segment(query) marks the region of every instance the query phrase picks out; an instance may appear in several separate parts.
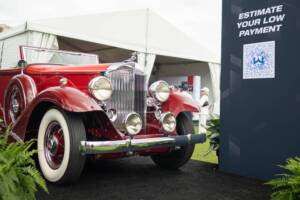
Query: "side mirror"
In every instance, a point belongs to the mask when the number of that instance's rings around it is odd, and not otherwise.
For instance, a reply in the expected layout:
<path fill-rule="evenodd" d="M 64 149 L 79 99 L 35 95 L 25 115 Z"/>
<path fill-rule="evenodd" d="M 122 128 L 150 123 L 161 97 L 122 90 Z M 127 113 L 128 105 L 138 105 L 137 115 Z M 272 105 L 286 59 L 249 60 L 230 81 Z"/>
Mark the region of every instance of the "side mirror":
<path fill-rule="evenodd" d="M 21 68 L 23 68 L 27 66 L 27 62 L 24 60 L 19 60 L 17 66 Z"/>

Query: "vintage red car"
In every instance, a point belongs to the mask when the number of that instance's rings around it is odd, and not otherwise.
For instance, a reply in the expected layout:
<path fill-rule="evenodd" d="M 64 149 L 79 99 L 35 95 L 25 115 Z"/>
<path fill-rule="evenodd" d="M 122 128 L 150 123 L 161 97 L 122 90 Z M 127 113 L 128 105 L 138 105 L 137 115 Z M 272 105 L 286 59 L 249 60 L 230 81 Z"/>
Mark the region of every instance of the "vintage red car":
<path fill-rule="evenodd" d="M 0 94 L 1 98 L 0 105 L 1 110 L 0 117 L 4 119 L 6 125 L 11 125 L 12 129 L 10 133 L 11 140 L 22 141 L 37 138 L 38 160 L 42 173 L 48 181 L 56 183 L 69 183 L 75 181 L 79 178 L 85 163 L 86 158 L 109 159 L 134 155 L 151 156 L 152 160 L 159 166 L 167 168 L 179 168 L 189 160 L 194 150 L 194 144 L 204 142 L 205 134 L 194 134 L 192 122 L 185 113 L 190 112 L 198 112 L 198 108 L 193 100 L 182 95 L 174 90 L 165 81 L 155 81 L 148 89 L 143 70 L 136 63 L 131 60 L 118 63 L 98 64 L 98 59 L 96 55 L 24 46 L 20 46 L 20 60 L 17 65 L 0 69 Z"/>

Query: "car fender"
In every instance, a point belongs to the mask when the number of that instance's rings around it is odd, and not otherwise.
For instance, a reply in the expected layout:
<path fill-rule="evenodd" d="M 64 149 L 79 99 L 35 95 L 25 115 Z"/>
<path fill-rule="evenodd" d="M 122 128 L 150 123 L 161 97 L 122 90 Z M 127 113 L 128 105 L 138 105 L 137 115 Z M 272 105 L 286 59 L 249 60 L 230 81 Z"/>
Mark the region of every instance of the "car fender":
<path fill-rule="evenodd" d="M 70 87 L 61 87 L 55 86 L 57 87 L 51 87 L 45 90 L 36 96 L 34 100 L 29 104 L 13 126 L 12 131 L 15 137 L 19 137 L 18 140 L 24 140 L 27 128 L 31 120 L 35 123 L 40 123 L 35 119 L 30 118 L 33 113 L 39 106 L 43 104 L 47 104 L 47 108 L 51 106 L 56 106 L 70 112 L 79 112 L 77 113 L 85 112 L 98 111 L 102 111 L 102 109 L 93 98 L 77 89 Z"/>
<path fill-rule="evenodd" d="M 50 102 L 63 109 L 72 112 L 81 112 L 98 111 L 102 110 L 102 109 L 95 100 L 95 99 L 83 92 L 75 88 L 69 87 L 60 87 L 56 86 L 58 87 L 51 87 L 45 90 L 38 95 L 33 102 L 35 106 L 41 102 Z"/>
<path fill-rule="evenodd" d="M 171 92 L 171 93 L 168 100 L 162 104 L 163 111 L 168 112 L 166 111 L 171 112 L 177 117 L 180 113 L 185 112 L 199 112 L 199 109 L 196 101 L 191 98 L 188 97 L 177 92 Z"/>
<path fill-rule="evenodd" d="M 4 117 L 4 121 L 6 125 L 11 125 L 9 124 L 13 123 L 8 113 L 9 113 L 9 101 L 12 90 L 12 88 L 16 87 L 20 90 L 21 96 L 19 104 L 22 104 L 24 110 L 26 109 L 27 105 L 29 105 L 37 95 L 37 91 L 34 80 L 29 76 L 24 74 L 20 74 L 13 77 L 8 84 L 8 85 L 4 93 L 4 106 L 3 104 L 4 111 L 3 115 Z"/>

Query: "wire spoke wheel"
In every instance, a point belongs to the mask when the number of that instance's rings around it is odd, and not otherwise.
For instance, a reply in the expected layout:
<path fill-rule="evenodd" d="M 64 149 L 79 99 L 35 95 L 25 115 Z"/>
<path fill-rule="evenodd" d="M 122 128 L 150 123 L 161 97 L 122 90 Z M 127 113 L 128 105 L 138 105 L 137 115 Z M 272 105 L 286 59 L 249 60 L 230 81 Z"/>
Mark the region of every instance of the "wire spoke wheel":
<path fill-rule="evenodd" d="M 12 122 L 14 123 L 20 115 L 22 110 L 24 109 L 23 106 L 24 104 L 22 94 L 18 86 L 14 85 L 16 86 L 13 86 L 12 90 L 9 96 L 9 102 L 8 106 L 9 106 L 8 110 L 11 121 Z"/>
<path fill-rule="evenodd" d="M 45 150 L 44 151 L 47 162 L 52 169 L 58 169 L 60 166 L 62 162 L 64 155 L 64 138 L 63 131 L 60 125 L 57 121 L 52 121 L 47 128 L 45 135 L 45 140 L 44 145 Z"/>
<path fill-rule="evenodd" d="M 45 178 L 49 181 L 54 183 L 63 184 L 75 182 L 80 177 L 85 161 L 85 156 L 81 154 L 79 147 L 80 141 L 85 141 L 86 137 L 85 128 L 81 117 L 72 113 L 68 113 L 55 107 L 56 108 L 49 109 L 44 115 L 41 121 L 39 128 L 37 144 L 38 148 L 38 158 L 41 170 Z"/>

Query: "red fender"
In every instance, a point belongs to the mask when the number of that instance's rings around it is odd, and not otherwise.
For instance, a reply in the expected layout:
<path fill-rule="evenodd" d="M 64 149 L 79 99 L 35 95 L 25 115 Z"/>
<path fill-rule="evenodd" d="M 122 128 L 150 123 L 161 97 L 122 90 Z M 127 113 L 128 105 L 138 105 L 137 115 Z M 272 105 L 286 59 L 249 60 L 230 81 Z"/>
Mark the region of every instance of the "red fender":
<path fill-rule="evenodd" d="M 29 76 L 24 74 L 20 74 L 13 77 L 8 84 L 8 86 L 4 93 L 4 120 L 6 125 L 9 125 L 14 122 L 10 114 L 11 108 L 11 96 L 13 92 L 14 91 L 18 90 L 19 95 L 18 96 L 18 100 L 20 112 L 20 114 L 26 109 L 27 105 L 29 105 L 36 96 L 37 92 L 37 91 L 34 80 Z"/>
<path fill-rule="evenodd" d="M 36 96 L 36 97 L 27 107 L 22 113 L 12 128 L 14 134 L 18 136 L 22 140 L 24 140 L 29 120 L 34 110 L 40 105 L 44 103 L 49 103 L 70 112 L 81 112 L 98 111 L 102 111 L 102 109 L 93 98 L 82 92 L 80 90 L 69 87 L 61 87 L 55 86 L 57 87 L 51 87 L 45 90 Z"/>
<path fill-rule="evenodd" d="M 199 112 L 199 109 L 197 105 L 197 102 L 191 98 L 189 98 L 177 92 L 172 91 L 168 100 L 162 104 L 162 107 L 165 112 L 167 111 L 171 112 L 177 117 L 179 113 L 184 112 Z"/>
<path fill-rule="evenodd" d="M 81 91 L 77 89 L 70 87 L 50 87 L 42 92 L 37 96 L 33 102 L 33 105 L 37 105 L 41 102 L 50 102 L 68 111 L 73 112 L 82 112 L 97 111 L 101 111 L 102 109 L 92 97 Z"/>

